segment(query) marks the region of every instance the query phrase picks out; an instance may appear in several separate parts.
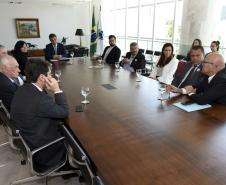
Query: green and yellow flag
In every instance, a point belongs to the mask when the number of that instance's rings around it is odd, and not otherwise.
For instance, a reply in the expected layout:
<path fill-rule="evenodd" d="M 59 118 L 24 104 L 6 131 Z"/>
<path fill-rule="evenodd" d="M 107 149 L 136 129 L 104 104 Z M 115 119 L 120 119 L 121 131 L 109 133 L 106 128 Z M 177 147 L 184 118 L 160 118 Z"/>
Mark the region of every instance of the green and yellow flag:
<path fill-rule="evenodd" d="M 93 56 L 95 54 L 97 46 L 97 30 L 95 20 L 94 10 L 94 6 L 93 7 L 92 23 L 91 36 L 90 51 L 90 56 Z"/>

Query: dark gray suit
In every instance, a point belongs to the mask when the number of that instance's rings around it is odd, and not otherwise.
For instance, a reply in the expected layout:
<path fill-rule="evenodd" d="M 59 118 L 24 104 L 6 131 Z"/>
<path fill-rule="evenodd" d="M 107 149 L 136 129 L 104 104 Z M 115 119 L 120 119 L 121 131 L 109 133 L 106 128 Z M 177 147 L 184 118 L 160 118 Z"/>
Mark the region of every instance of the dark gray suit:
<path fill-rule="evenodd" d="M 114 63 L 119 62 L 119 59 L 121 54 L 121 50 L 116 46 L 114 46 L 108 55 L 106 59 L 106 63 L 111 64 L 116 64 Z M 103 60 L 104 57 L 106 52 L 110 46 L 106 46 L 108 47 L 105 47 L 102 57 Z"/>
<path fill-rule="evenodd" d="M 14 124 L 17 129 L 19 129 L 29 146 L 33 149 L 39 147 L 52 141 L 62 136 L 58 130 L 57 122 L 62 119 L 68 116 L 68 107 L 63 93 L 55 94 L 55 103 L 53 98 L 44 92 L 39 91 L 33 84 L 28 83 L 21 86 L 15 94 L 12 102 L 11 109 L 11 117 Z M 41 154 L 37 155 L 35 161 L 38 166 L 53 166 L 65 156 L 66 150 L 64 145 L 65 144 L 61 143 L 49 149 Z"/>
<path fill-rule="evenodd" d="M 197 86 L 196 94 L 191 95 L 190 98 L 197 102 L 199 104 L 208 104 L 217 103 L 221 104 L 226 105 L 226 75 L 224 69 L 223 70 L 219 72 L 214 76 L 210 82 L 209 84 L 208 81 L 208 77 L 204 77 L 206 78 Z"/>
<path fill-rule="evenodd" d="M 188 77 L 181 85 L 179 84 L 181 83 L 188 71 L 192 68 L 193 64 L 192 62 L 187 62 L 182 72 L 177 76 L 175 76 L 172 82 L 172 85 L 176 86 L 177 88 L 179 85 L 181 86 L 179 87 L 182 88 L 188 85 L 197 86 L 195 85 L 199 84 L 203 77 L 203 74 L 201 73 L 202 67 L 202 65 L 199 65 L 196 69 L 193 74 L 188 76 Z"/>
<path fill-rule="evenodd" d="M 6 76 L 2 73 L 0 71 L 0 98 L 3 102 L 3 103 L 7 109 L 8 110 L 10 111 L 10 107 L 12 99 L 15 93 L 18 88 L 18 87 L 19 86 L 14 83 Z"/>

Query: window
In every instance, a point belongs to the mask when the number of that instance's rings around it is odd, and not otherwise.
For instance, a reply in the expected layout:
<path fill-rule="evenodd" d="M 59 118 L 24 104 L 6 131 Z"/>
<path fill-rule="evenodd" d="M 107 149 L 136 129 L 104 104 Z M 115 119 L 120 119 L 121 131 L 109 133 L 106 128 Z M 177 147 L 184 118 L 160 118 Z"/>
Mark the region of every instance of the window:
<path fill-rule="evenodd" d="M 127 11 L 127 36 L 137 37 L 138 27 L 138 8 L 129 8 Z"/>
<path fill-rule="evenodd" d="M 152 38 L 153 30 L 153 22 L 154 10 L 154 6 L 145 6 L 147 7 L 142 7 L 140 8 L 139 25 L 139 36 L 142 37 L 148 38 Z"/>

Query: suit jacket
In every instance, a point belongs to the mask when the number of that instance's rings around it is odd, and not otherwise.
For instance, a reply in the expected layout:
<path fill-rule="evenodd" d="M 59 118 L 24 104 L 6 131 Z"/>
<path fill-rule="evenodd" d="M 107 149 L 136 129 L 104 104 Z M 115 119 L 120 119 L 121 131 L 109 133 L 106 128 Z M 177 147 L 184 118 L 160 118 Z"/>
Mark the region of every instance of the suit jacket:
<path fill-rule="evenodd" d="M 51 42 L 50 44 L 47 44 L 45 50 L 45 56 L 46 60 L 50 60 L 53 59 L 53 55 L 55 55 L 55 51 L 53 46 Z M 61 56 L 66 57 L 66 51 L 63 44 L 59 43 L 57 43 L 57 55 L 63 55 Z"/>
<path fill-rule="evenodd" d="M 163 83 L 167 84 L 171 84 L 171 83 L 173 79 L 173 77 L 177 69 L 178 63 L 178 59 L 177 61 L 176 57 L 173 57 L 169 63 L 163 67 L 162 71 L 162 75 L 158 77 L 158 80 Z M 150 77 L 156 78 L 158 68 L 157 65 L 158 62 L 156 62 L 152 71 L 151 72 Z M 159 58 L 160 60 L 160 57 Z"/>
<path fill-rule="evenodd" d="M 111 64 L 115 64 L 115 62 L 118 62 L 121 54 L 121 50 L 116 46 L 114 46 L 108 55 L 105 61 L 107 62 L 105 63 Z M 107 46 L 107 48 L 106 46 L 102 55 L 102 59 L 103 59 L 107 50 L 110 46 Z"/>
<path fill-rule="evenodd" d="M 188 78 L 185 82 L 181 84 L 180 88 L 182 88 L 188 85 L 197 86 L 197 84 L 199 84 L 203 77 L 203 74 L 201 73 L 202 67 L 202 65 L 199 65 L 195 72 L 194 72 L 191 77 L 190 75 Z M 174 77 L 173 82 L 172 80 L 172 85 L 176 86 L 177 87 L 178 87 L 185 76 L 190 69 L 193 65 L 193 63 L 191 62 L 187 62 L 183 70 L 180 75 Z"/>
<path fill-rule="evenodd" d="M 3 103 L 7 109 L 8 110 L 10 111 L 10 108 L 11 102 L 15 93 L 18 88 L 18 87 L 19 86 L 14 83 L 6 76 L 2 73 L 0 71 L 0 98 L 3 102 Z"/>
<path fill-rule="evenodd" d="M 210 82 L 209 84 L 207 75 L 197 87 L 196 92 L 197 93 L 190 96 L 190 97 L 199 104 L 208 104 L 217 103 L 221 104 L 226 105 L 226 75 L 223 69 L 214 76 Z"/>
<path fill-rule="evenodd" d="M 143 52 L 138 52 L 138 53 L 131 63 L 130 66 L 131 67 L 134 69 L 135 72 L 137 69 L 145 69 L 146 62 L 145 57 L 142 53 Z M 131 52 L 127 52 L 126 54 L 126 58 L 128 58 L 128 60 L 131 56 Z M 123 65 L 123 60 L 122 62 L 121 60 L 120 64 L 123 68 L 124 63 Z"/>
<path fill-rule="evenodd" d="M 25 139 L 28 144 L 30 148 L 34 149 L 50 142 L 62 136 L 58 130 L 57 122 L 62 119 L 68 116 L 68 107 L 63 93 L 59 93 L 55 94 L 55 103 L 53 98 L 44 92 L 39 91 L 33 84 L 27 83 L 20 87 L 14 96 L 11 106 L 11 115 L 12 121 L 15 127 L 20 130 L 20 132 Z M 35 158 L 35 162 L 37 166 L 52 166 L 58 163 L 65 155 L 66 151 L 65 147 L 63 143 L 60 143 L 56 146 L 54 146 L 40 154 L 37 154 Z"/>

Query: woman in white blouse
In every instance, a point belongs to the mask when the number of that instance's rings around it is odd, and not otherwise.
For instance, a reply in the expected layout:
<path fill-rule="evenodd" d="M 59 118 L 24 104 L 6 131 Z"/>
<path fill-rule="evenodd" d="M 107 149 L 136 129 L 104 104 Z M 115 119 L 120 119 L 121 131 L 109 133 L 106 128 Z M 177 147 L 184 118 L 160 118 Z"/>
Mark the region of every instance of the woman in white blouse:
<path fill-rule="evenodd" d="M 162 53 L 154 66 L 154 67 L 149 77 L 150 77 L 159 81 L 166 84 L 171 84 L 172 81 L 178 65 L 178 61 L 174 55 L 173 52 L 173 45 L 170 43 L 166 43 L 163 45 L 162 52 Z"/>

